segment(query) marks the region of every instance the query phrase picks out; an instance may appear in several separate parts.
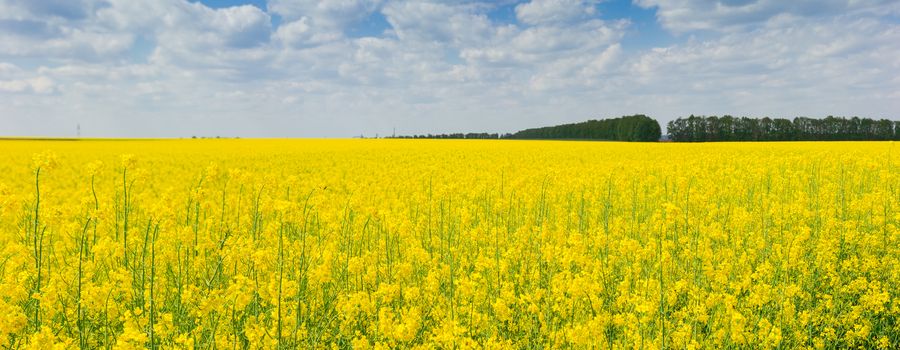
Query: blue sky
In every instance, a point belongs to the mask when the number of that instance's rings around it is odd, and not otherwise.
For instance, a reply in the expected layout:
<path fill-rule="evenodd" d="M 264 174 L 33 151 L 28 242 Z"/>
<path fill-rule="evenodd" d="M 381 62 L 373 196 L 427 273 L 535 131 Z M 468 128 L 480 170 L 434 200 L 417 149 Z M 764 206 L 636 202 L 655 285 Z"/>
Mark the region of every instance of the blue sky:
<path fill-rule="evenodd" d="M 71 136 L 80 124 L 83 136 L 169 137 L 210 136 L 271 137 L 345 137 L 391 133 L 508 132 L 531 127 L 643 112 L 664 122 L 688 114 L 726 114 L 756 116 L 802 116 L 851 115 L 897 119 L 900 99 L 900 3 L 895 0 L 497 0 L 253 0 L 0 0 L 0 131 L 0 135 Z"/>

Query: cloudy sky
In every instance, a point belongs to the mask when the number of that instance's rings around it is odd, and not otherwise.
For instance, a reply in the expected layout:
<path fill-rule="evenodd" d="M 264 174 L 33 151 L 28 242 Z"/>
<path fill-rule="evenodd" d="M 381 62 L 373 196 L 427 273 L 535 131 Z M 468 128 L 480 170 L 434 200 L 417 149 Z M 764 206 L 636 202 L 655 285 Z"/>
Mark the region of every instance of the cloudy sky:
<path fill-rule="evenodd" d="M 0 135 L 73 136 L 79 123 L 84 136 L 170 137 L 209 136 L 272 137 L 349 137 L 359 135 L 484 131 L 499 132 L 642 112 L 665 122 L 689 114 L 727 114 L 757 116 L 796 116 L 855 115 L 900 120 L 900 0 L 534 0 L 530 1 L 324 0 L 0 0 Z"/>

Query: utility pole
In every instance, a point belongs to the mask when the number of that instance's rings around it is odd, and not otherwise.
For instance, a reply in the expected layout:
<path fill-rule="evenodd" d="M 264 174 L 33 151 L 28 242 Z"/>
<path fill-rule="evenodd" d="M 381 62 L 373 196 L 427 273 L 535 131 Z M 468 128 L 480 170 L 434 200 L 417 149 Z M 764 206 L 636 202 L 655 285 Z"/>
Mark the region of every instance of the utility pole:
<path fill-rule="evenodd" d="M 81 132 L 80 123 L 77 123 L 76 128 L 76 137 L 79 138 L 81 137 Z"/>

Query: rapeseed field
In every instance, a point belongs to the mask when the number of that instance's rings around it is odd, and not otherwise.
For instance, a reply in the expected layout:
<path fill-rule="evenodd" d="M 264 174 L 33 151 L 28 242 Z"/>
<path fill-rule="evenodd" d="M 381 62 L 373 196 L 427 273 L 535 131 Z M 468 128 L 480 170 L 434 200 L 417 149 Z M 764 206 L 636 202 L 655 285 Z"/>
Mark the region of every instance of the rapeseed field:
<path fill-rule="evenodd" d="M 706 144 L 437 140 L 95 140 L 91 141 L 0 141 L 0 347 L 14 349 L 135 349 L 410 348 L 414 349 L 615 348 L 727 349 L 732 348 L 900 348 L 900 147 L 891 142 L 804 143 L 716 143 Z"/>

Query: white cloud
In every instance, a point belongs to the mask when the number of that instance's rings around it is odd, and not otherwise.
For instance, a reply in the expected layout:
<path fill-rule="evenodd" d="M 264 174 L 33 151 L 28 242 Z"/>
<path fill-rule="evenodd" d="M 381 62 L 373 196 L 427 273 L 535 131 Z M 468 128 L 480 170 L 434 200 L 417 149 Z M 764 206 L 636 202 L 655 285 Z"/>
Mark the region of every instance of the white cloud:
<path fill-rule="evenodd" d="M 44 56 L 52 58 L 79 58 L 87 60 L 96 60 L 108 56 L 118 55 L 131 46 L 133 39 L 132 33 L 122 33 L 101 28 L 93 23 L 81 23 L 82 19 L 72 20 L 54 17 L 41 18 L 29 13 L 23 13 L 22 17 L 0 19 L 0 52 L 8 56 Z"/>
<path fill-rule="evenodd" d="M 596 1 L 580 0 L 534 0 L 519 5 L 515 7 L 516 16 L 521 22 L 533 25 L 548 23 L 568 22 L 583 19 L 596 13 Z"/>
<path fill-rule="evenodd" d="M 245 5 L 244 6 L 232 7 L 214 11 L 212 15 L 201 16 L 201 18 L 211 17 L 207 31 L 212 32 L 221 33 L 225 44 L 231 47 L 244 48 L 256 46 L 264 43 L 268 41 L 271 30 L 271 21 L 269 15 L 263 12 L 255 6 Z"/>
<path fill-rule="evenodd" d="M 898 2 L 891 0 L 741 0 L 634 0 L 637 5 L 647 8 L 656 8 L 658 17 L 663 26 L 677 32 L 696 30 L 730 30 L 749 25 L 763 23 L 774 17 L 781 16 L 803 17 L 832 16 L 858 12 L 874 11 L 878 13 L 899 12 Z"/>
<path fill-rule="evenodd" d="M 26 12 L 31 15 L 44 18 L 59 18 L 67 20 L 77 20 L 85 18 L 91 15 L 97 9 L 107 5 L 106 1 L 97 0 L 8 0 L 4 7 Z"/>
<path fill-rule="evenodd" d="M 184 0 L 74 0 L 57 9 L 58 0 L 0 0 L 0 123 L 11 126 L 6 133 L 66 135 L 78 120 L 88 136 L 149 136 L 231 135 L 245 136 L 337 136 L 397 132 L 511 131 L 525 127 L 644 112 L 664 121 L 688 113 L 780 114 L 793 115 L 849 114 L 887 116 L 900 108 L 900 60 L 900 25 L 881 14 L 896 7 L 875 1 L 829 2 L 815 12 L 805 0 L 789 4 L 763 0 L 735 0 L 719 2 L 641 0 L 641 6 L 656 7 L 661 24 L 674 31 L 690 32 L 659 48 L 637 49 L 628 40 L 646 27 L 626 20 L 598 20 L 604 5 L 595 1 L 530 1 L 511 6 L 517 21 L 492 18 L 501 3 L 470 0 L 440 1 L 413 0 L 269 1 L 268 11 L 250 5 L 217 9 Z M 347 36 L 351 27 L 372 16 L 383 16 L 390 28 Z M 692 29 L 715 28 L 694 38 Z M 273 25 L 273 16 L 281 16 L 280 24 Z M 708 16 L 695 14 L 706 9 Z"/>
<path fill-rule="evenodd" d="M 314 25 L 340 29 L 351 23 L 361 20 L 378 9 L 382 2 L 381 0 L 268 0 L 268 7 L 271 12 L 281 16 L 288 21 L 292 21 L 305 17 L 310 18 Z"/>
<path fill-rule="evenodd" d="M 236 79 L 250 79 L 264 72 L 268 64 L 276 54 L 271 49 L 272 29 L 270 16 L 258 8 L 248 5 L 218 9 L 212 9 L 201 4 L 179 2 L 167 10 L 160 17 L 163 21 L 162 25 L 155 29 L 154 48 L 148 59 L 152 63 L 177 69 L 183 69 L 192 74 L 198 74 L 205 78 Z"/>
<path fill-rule="evenodd" d="M 342 39 L 343 35 L 339 32 L 328 30 L 327 31 L 317 30 L 310 25 L 310 21 L 308 17 L 301 17 L 301 18 L 281 25 L 277 30 L 274 36 L 283 46 L 291 48 L 302 48 L 319 45 L 326 43 Z"/>
<path fill-rule="evenodd" d="M 164 46 L 170 43 L 176 42 L 187 45 L 201 45 L 200 49 L 243 49 L 255 47 L 264 44 L 269 40 L 272 29 L 269 15 L 254 6 L 247 5 L 218 9 L 212 9 L 198 3 L 181 4 L 181 5 L 167 11 L 163 28 L 159 34 L 160 38 L 159 44 Z"/>
<path fill-rule="evenodd" d="M 900 70 L 900 62 L 893 58 L 900 56 L 900 26 L 886 24 L 877 20 L 838 17 L 825 21 L 796 18 L 789 22 L 773 22 L 751 31 L 729 33 L 719 38 L 656 49 L 643 54 L 630 65 L 628 76 L 639 84 L 639 90 L 649 95 L 665 95 L 672 99 L 671 104 L 695 105 L 687 112 L 679 113 L 740 114 L 780 116 L 844 114 L 851 115 L 891 116 L 890 112 L 898 107 L 898 101 L 890 98 L 885 92 L 900 90 L 900 83 L 895 78 Z"/>
<path fill-rule="evenodd" d="M 438 2 L 420 1 L 399 1 L 390 3 L 382 10 L 386 18 L 399 38 L 405 41 L 436 42 L 458 46 L 467 45 L 490 38 L 495 30 L 485 14 L 478 13 L 473 6 L 447 4 Z"/>
<path fill-rule="evenodd" d="M 55 91 L 56 87 L 52 80 L 43 76 L 33 78 L 16 80 L 0 80 L 0 92 L 15 93 L 24 93 L 47 94 L 53 93 Z"/>

